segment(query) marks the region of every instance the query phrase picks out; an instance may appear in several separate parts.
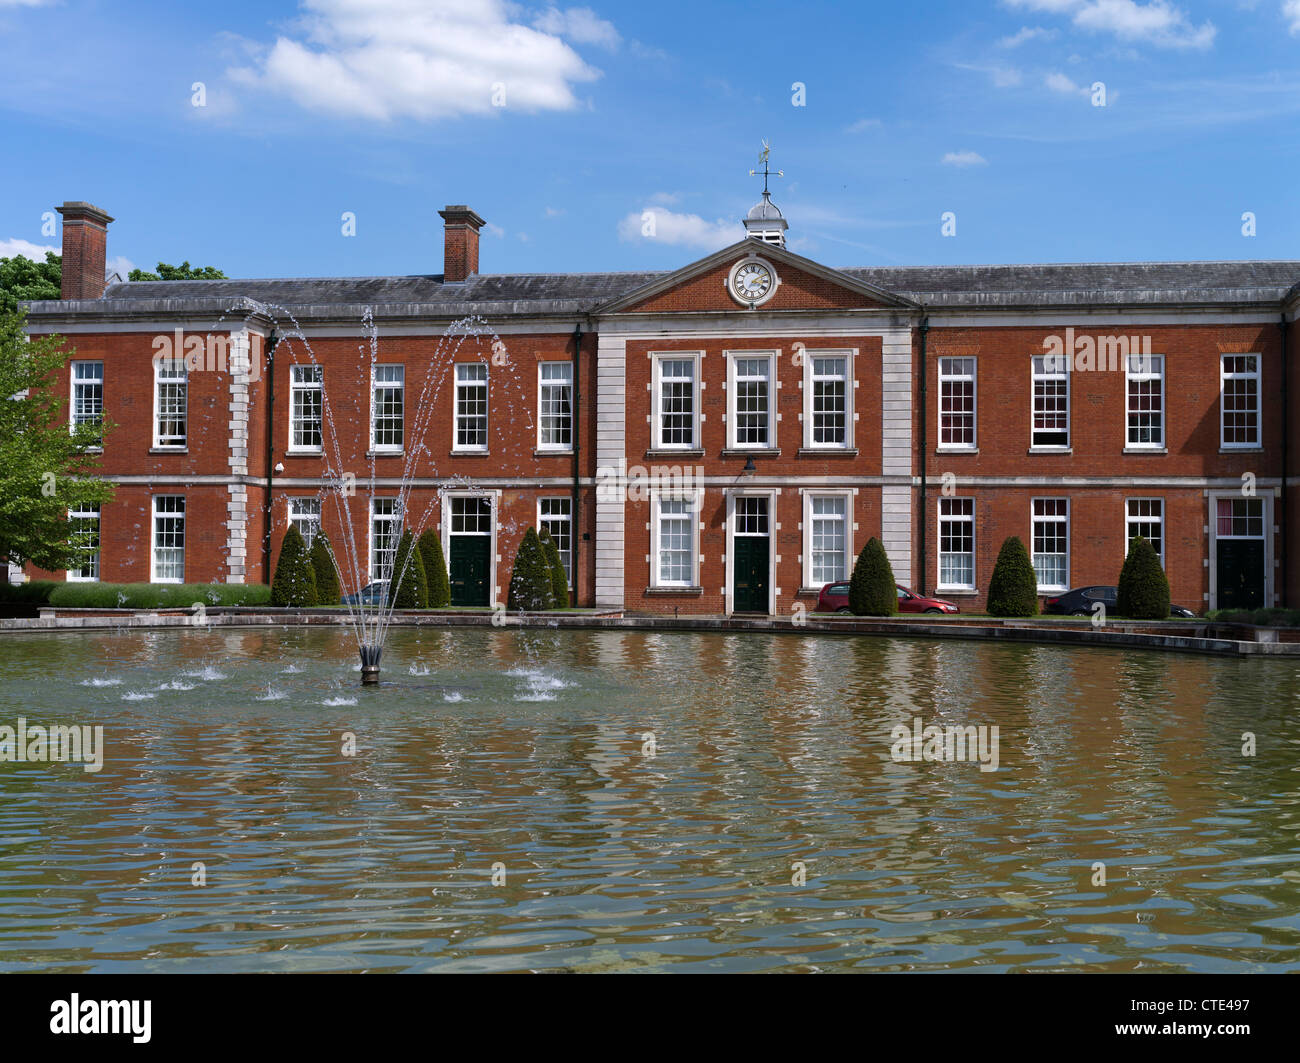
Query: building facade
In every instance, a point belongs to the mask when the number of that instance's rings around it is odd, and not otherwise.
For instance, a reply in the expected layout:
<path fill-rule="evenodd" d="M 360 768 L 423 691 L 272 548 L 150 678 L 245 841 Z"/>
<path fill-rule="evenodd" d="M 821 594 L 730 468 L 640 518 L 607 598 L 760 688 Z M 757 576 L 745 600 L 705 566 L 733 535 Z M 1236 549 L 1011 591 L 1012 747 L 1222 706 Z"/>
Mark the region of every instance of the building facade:
<path fill-rule="evenodd" d="M 1203 609 L 1295 604 L 1297 574 L 1285 564 L 1297 524 L 1289 519 L 1290 369 L 1299 347 L 1300 261 L 831 269 L 785 248 L 786 221 L 765 192 L 734 245 L 668 272 L 508 275 L 479 273 L 479 216 L 466 206 L 448 206 L 442 275 L 335 279 L 103 283 L 108 214 L 86 203 L 64 204 L 64 298 L 28 304 L 30 333 L 63 335 L 75 351 L 63 380 L 71 420 L 109 420 L 101 466 L 118 491 L 102 511 L 73 514 L 96 530 L 98 548 L 63 578 L 129 582 L 269 582 L 285 528 L 327 531 L 349 587 L 383 576 L 401 525 L 441 530 L 457 605 L 503 602 L 516 546 L 529 525 L 548 528 L 560 547 L 577 603 L 648 613 L 793 613 L 814 608 L 821 585 L 846 578 L 869 537 L 883 542 L 899 582 L 980 610 L 1000 543 L 1015 534 L 1029 547 L 1044 598 L 1073 586 L 1115 583 L 1131 537 L 1141 534 L 1157 545 L 1177 604 Z"/>

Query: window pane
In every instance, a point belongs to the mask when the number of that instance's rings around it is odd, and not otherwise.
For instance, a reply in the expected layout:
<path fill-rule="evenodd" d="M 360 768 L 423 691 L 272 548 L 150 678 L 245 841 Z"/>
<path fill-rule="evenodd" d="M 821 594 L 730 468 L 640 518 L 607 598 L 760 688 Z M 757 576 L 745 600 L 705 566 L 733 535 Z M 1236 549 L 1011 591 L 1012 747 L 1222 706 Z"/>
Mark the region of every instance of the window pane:
<path fill-rule="evenodd" d="M 811 500 L 812 521 L 811 540 L 812 582 L 815 587 L 847 578 L 847 499 L 843 496 L 814 496 Z"/>
<path fill-rule="evenodd" d="M 666 446 L 690 447 L 694 445 L 694 359 L 670 359 L 660 361 L 661 409 L 660 413 L 661 425 L 660 444 Z"/>
<path fill-rule="evenodd" d="M 769 359 L 736 358 L 734 366 L 735 440 L 737 446 L 764 446 L 768 442 Z"/>
<path fill-rule="evenodd" d="M 568 450 L 572 445 L 572 389 L 571 385 L 572 367 L 569 362 L 542 362 L 541 367 L 540 421 L 541 427 L 541 446 Z"/>
<path fill-rule="evenodd" d="M 847 439 L 847 359 L 843 357 L 813 357 L 812 362 L 812 394 L 811 398 L 812 426 L 811 438 L 814 445 L 843 446 Z"/>
<path fill-rule="evenodd" d="M 975 586 L 974 571 L 974 499 L 940 498 L 940 571 L 939 582 L 941 586 L 962 587 L 971 587 Z"/>
<path fill-rule="evenodd" d="M 556 545 L 569 585 L 573 586 L 571 524 L 570 515 L 571 499 L 566 497 L 540 499 L 540 523 L 542 528 L 546 530 Z"/>
<path fill-rule="evenodd" d="M 375 448 L 400 449 L 404 441 L 404 367 L 399 365 L 376 365 L 374 369 L 374 382 L 372 403 L 373 415 L 373 429 L 372 444 Z"/>

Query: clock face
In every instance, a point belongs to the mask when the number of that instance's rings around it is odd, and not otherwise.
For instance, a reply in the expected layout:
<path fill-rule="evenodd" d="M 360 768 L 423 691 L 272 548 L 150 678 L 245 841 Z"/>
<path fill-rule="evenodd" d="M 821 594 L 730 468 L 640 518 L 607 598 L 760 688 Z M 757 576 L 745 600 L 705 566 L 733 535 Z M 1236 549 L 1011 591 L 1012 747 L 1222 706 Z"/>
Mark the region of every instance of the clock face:
<path fill-rule="evenodd" d="M 731 277 L 731 292 L 738 301 L 747 304 L 757 304 L 763 302 L 774 293 L 776 280 L 773 270 L 765 261 L 754 259 L 742 261 L 734 270 Z"/>

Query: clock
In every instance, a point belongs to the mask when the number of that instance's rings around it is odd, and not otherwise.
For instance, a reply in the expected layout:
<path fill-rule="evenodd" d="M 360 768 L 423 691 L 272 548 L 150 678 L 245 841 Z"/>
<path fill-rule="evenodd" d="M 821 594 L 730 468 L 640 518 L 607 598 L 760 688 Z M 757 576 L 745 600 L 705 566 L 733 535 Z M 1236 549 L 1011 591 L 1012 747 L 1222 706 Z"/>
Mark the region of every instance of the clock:
<path fill-rule="evenodd" d="M 771 264 L 757 257 L 750 257 L 740 261 L 733 267 L 728 280 L 728 290 L 736 301 L 751 308 L 764 303 L 774 295 L 778 284 L 778 279 Z"/>

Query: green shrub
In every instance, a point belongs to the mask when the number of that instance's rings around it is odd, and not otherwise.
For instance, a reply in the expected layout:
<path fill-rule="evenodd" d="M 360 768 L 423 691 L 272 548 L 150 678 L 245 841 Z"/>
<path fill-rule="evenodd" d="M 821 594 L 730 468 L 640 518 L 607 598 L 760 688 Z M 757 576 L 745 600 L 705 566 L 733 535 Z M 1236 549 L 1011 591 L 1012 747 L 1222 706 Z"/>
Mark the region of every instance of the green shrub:
<path fill-rule="evenodd" d="M 49 605 L 65 608 L 114 608 L 137 609 L 164 608 L 188 608 L 198 601 L 208 607 L 233 606 L 259 606 L 270 604 L 271 588 L 265 584 L 129 584 L 86 582 L 58 583 L 50 594 Z"/>
<path fill-rule="evenodd" d="M 855 564 L 850 582 L 849 597 L 849 608 L 856 616 L 889 616 L 895 613 L 898 601 L 896 583 L 889 560 L 880 541 L 872 536 L 864 546 Z"/>
<path fill-rule="evenodd" d="M 1120 616 L 1141 620 L 1168 619 L 1170 612 L 1170 592 L 1167 578 L 1153 545 L 1143 537 L 1138 536 L 1131 541 L 1128 555 L 1119 576 L 1116 608 Z"/>
<path fill-rule="evenodd" d="M 987 610 L 990 615 L 998 617 L 1026 617 L 1038 615 L 1037 578 L 1027 551 L 1020 538 L 1013 536 L 1004 541 L 989 582 Z"/>
<path fill-rule="evenodd" d="M 51 593 L 65 584 L 59 581 L 30 581 L 19 584 L 0 583 L 0 604 L 31 605 L 42 605 L 48 603 Z"/>
<path fill-rule="evenodd" d="M 1300 627 L 1300 610 L 1276 607 L 1255 610 L 1233 609 L 1213 610 L 1206 615 L 1208 620 L 1223 623 L 1249 624 L 1261 626 Z"/>
<path fill-rule="evenodd" d="M 542 544 L 534 528 L 530 526 L 524 536 L 516 555 L 509 587 L 507 607 L 512 610 L 542 611 L 553 607 L 552 577 Z"/>
<path fill-rule="evenodd" d="M 332 606 L 341 604 L 341 586 L 331 544 L 324 532 L 318 532 L 314 537 L 309 556 L 315 579 L 316 591 L 316 604 L 322 606 Z"/>
<path fill-rule="evenodd" d="M 539 536 L 544 550 L 551 577 L 552 608 L 567 609 L 570 605 L 568 581 L 557 546 L 548 532 L 544 528 Z"/>
<path fill-rule="evenodd" d="M 317 601 L 315 577 L 310 558 L 303 538 L 295 525 L 290 524 L 283 537 L 281 549 L 272 584 L 271 605 L 283 607 L 313 607 Z"/>
<path fill-rule="evenodd" d="M 432 608 L 447 608 L 450 604 L 450 587 L 448 571 L 439 535 L 432 529 L 428 529 L 418 538 L 417 545 L 425 571 L 428 594 L 428 605 Z"/>
<path fill-rule="evenodd" d="M 416 549 L 411 531 L 407 528 L 402 534 L 396 551 L 389 589 L 389 601 L 394 607 L 404 609 L 428 607 L 427 580 L 420 552 Z"/>

